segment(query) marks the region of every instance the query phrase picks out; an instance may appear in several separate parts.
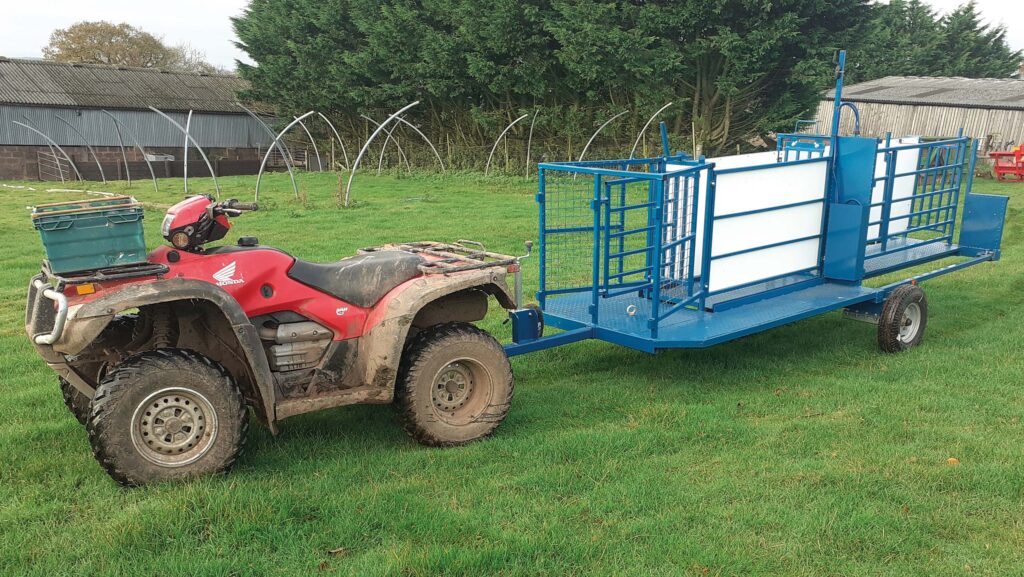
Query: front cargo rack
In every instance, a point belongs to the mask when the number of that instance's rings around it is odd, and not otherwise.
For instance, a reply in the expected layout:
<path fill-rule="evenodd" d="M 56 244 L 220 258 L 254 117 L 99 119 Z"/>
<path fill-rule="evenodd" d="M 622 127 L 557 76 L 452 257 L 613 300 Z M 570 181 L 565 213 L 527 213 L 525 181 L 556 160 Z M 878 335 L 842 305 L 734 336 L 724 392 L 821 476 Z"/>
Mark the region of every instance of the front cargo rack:
<path fill-rule="evenodd" d="M 360 249 L 360 253 L 366 253 L 390 250 L 397 250 L 437 258 L 419 266 L 420 271 L 425 274 L 446 274 L 470 270 L 500 266 L 507 267 L 516 263 L 517 257 L 487 251 L 485 246 L 479 242 L 464 240 L 459 240 L 454 243 L 445 243 L 426 241 L 398 244 L 392 244 L 376 247 L 371 247 Z"/>
<path fill-rule="evenodd" d="M 42 271 L 47 277 L 54 279 L 57 286 L 77 285 L 150 276 L 160 276 L 169 272 L 170 268 L 163 264 L 146 262 L 135 264 L 110 267 L 77 272 L 72 274 L 60 274 L 52 272 L 49 261 L 43 260 Z"/>

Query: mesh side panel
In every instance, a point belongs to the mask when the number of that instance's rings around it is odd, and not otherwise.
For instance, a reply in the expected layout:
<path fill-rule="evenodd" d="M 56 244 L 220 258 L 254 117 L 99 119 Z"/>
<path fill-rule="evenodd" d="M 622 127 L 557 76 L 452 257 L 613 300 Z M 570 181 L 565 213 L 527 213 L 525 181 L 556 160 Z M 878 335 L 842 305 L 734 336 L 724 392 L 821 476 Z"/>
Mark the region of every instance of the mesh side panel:
<path fill-rule="evenodd" d="M 641 164 L 611 163 L 578 167 L 563 165 L 562 170 L 546 169 L 544 173 L 544 290 L 549 311 L 585 322 L 592 320 L 594 266 L 597 266 L 597 297 L 600 302 L 597 324 L 647 329 L 652 318 L 662 315 L 676 304 L 690 299 L 701 288 L 691 277 L 695 243 L 696 217 L 701 179 L 709 175 L 706 168 L 681 175 L 660 174 L 661 178 L 653 180 L 640 174 L 656 168 L 665 162 L 655 159 Z M 592 167 L 618 172 L 612 174 L 592 174 L 587 172 Z M 575 296 L 559 296 L 561 291 L 576 291 Z M 600 202 L 595 203 L 595 188 Z"/>
<path fill-rule="evenodd" d="M 545 290 L 553 291 L 592 286 L 593 238 L 594 213 L 590 206 L 594 196 L 594 176 L 549 170 L 545 172 L 544 210 L 545 218 L 545 280 Z"/>

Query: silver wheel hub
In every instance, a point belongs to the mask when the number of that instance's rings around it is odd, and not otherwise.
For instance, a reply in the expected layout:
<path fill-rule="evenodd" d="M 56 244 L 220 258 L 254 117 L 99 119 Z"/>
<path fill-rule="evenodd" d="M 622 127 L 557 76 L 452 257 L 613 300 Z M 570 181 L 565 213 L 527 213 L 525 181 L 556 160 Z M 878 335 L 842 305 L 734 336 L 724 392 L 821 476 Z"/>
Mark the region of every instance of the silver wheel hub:
<path fill-rule="evenodd" d="M 910 303 L 906 308 L 900 321 L 899 340 L 904 343 L 910 343 L 915 339 L 920 329 L 922 315 L 919 303 Z"/>
<path fill-rule="evenodd" d="M 435 407 L 443 411 L 452 412 L 462 407 L 473 392 L 473 379 L 471 370 L 460 362 L 455 362 L 446 366 L 436 377 L 432 393 Z"/>
<path fill-rule="evenodd" d="M 131 422 L 131 438 L 136 450 L 145 458 L 155 464 L 166 467 L 180 467 L 194 462 L 206 454 L 213 445 L 217 434 L 217 416 L 209 400 L 197 391 L 178 387 L 161 389 L 150 395 L 137 407 Z"/>

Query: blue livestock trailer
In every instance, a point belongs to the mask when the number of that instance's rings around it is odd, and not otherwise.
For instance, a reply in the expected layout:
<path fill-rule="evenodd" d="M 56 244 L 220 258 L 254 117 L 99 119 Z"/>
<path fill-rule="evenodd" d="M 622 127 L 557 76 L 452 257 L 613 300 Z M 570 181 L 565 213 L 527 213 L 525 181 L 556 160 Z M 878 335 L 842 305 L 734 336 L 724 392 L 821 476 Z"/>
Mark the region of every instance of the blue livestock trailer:
<path fill-rule="evenodd" d="M 512 312 L 513 342 L 505 348 L 512 356 L 592 338 L 650 352 L 666 349 L 707 347 L 841 308 L 853 318 L 877 323 L 879 346 L 891 353 L 918 345 L 927 324 L 927 302 L 919 282 L 998 258 L 1008 198 L 971 192 L 977 149 L 965 136 L 933 141 L 913 137 L 880 139 L 838 135 L 841 110 L 856 107 L 841 100 L 846 55 L 839 53 L 834 117 L 830 135 L 783 134 L 775 151 L 713 158 L 670 155 L 663 126 L 664 156 L 640 159 L 546 163 L 539 165 L 539 306 Z M 942 259 L 953 263 L 878 287 L 865 286 L 865 280 Z M 564 331 L 544 337 L 543 324 Z"/>

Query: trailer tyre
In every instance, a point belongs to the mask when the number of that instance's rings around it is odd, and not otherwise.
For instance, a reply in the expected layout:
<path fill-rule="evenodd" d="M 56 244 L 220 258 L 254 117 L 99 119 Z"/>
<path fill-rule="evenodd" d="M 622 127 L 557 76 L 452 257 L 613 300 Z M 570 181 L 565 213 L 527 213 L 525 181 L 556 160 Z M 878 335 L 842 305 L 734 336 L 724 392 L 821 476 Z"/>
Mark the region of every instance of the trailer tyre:
<path fill-rule="evenodd" d="M 83 394 L 68 381 L 62 377 L 58 377 L 60 389 L 63 397 L 64 403 L 80 424 L 85 425 L 89 417 L 91 401 L 87 396 Z"/>
<path fill-rule="evenodd" d="M 502 346 L 488 333 L 468 323 L 449 323 L 432 327 L 417 334 L 407 345 L 400 365 L 396 388 L 396 406 L 407 432 L 420 443 L 431 446 L 458 446 L 490 435 L 504 419 L 509 411 L 514 390 L 514 381 L 510 363 Z"/>
<path fill-rule="evenodd" d="M 107 375 L 97 388 L 87 426 L 96 459 L 117 482 L 130 486 L 224 472 L 229 469 L 241 453 L 244 444 L 248 422 L 243 398 L 232 378 L 221 365 L 195 352 L 179 349 L 162 349 L 141 353 L 127 359 Z"/>
<path fill-rule="evenodd" d="M 923 290 L 918 285 L 903 285 L 894 290 L 887 298 L 883 306 L 878 326 L 878 344 L 883 351 L 889 353 L 897 353 L 917 346 L 922 342 L 927 324 L 927 299 Z"/>

